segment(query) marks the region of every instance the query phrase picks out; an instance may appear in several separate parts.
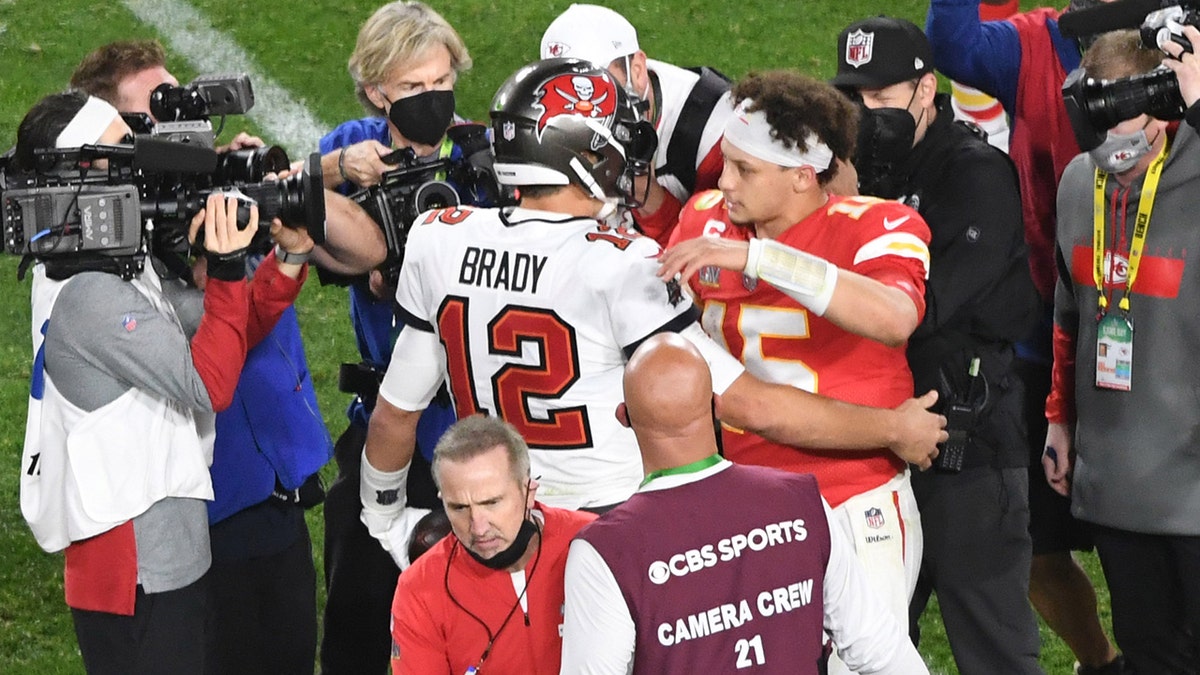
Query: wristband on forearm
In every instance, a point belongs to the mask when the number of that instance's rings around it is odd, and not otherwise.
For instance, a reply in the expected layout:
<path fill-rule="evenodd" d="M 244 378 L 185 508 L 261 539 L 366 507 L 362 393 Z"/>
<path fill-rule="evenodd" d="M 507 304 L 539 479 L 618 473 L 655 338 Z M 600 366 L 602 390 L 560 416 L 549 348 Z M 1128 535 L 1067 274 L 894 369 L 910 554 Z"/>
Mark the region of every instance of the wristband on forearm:
<path fill-rule="evenodd" d="M 342 146 L 339 151 L 337 165 L 339 174 L 343 182 L 351 182 L 345 171 L 344 160 L 346 151 L 348 146 Z"/>
<path fill-rule="evenodd" d="M 225 281 L 238 281 L 246 278 L 246 258 L 248 249 L 243 248 L 227 253 L 216 253 L 206 250 L 207 268 L 206 273 L 208 277 Z"/>
<path fill-rule="evenodd" d="M 364 449 L 361 460 L 360 498 L 364 508 L 380 514 L 398 515 L 406 506 L 406 491 L 407 477 L 411 463 L 396 471 L 388 472 L 381 471 L 370 465 Z"/>
<path fill-rule="evenodd" d="M 312 250 L 301 253 L 292 253 L 287 251 L 277 243 L 274 249 L 277 260 L 282 263 L 299 265 L 306 263 L 309 259 Z"/>
<path fill-rule="evenodd" d="M 749 248 L 746 266 L 743 272 L 749 277 L 762 279 L 810 310 L 814 315 L 821 316 L 827 311 L 836 285 L 838 272 L 837 266 L 821 258 L 772 240 L 753 238 L 749 242 Z"/>

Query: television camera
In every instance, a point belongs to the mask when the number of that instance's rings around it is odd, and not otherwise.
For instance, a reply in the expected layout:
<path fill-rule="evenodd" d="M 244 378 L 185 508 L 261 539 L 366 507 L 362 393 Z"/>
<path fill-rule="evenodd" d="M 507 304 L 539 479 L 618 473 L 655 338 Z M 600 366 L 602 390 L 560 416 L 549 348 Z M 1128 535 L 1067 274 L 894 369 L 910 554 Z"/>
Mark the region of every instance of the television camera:
<path fill-rule="evenodd" d="M 417 158 L 411 149 L 403 148 L 381 158 L 385 163 L 399 165 L 396 169 L 384 173 L 379 183 L 351 194 L 350 199 L 359 204 L 382 229 L 389 255 L 380 269 L 388 281 L 394 283 L 398 275 L 408 231 L 419 214 L 429 210 L 457 206 L 465 199 L 474 204 L 498 206 L 517 202 L 512 195 L 501 190 L 492 170 L 493 160 L 485 126 L 477 124 L 458 124 L 447 130 L 447 137 L 462 150 L 461 158 L 441 157 L 428 161 Z"/>
<path fill-rule="evenodd" d="M 1063 86 L 1064 103 L 1080 148 L 1085 151 L 1095 148 L 1105 140 L 1107 130 L 1124 120 L 1132 118 L 1144 113 L 1161 120 L 1182 120 L 1186 108 L 1174 73 L 1164 67 L 1141 75 L 1111 80 L 1092 79 L 1083 69 L 1076 69 L 1069 74 Z M 1186 25 L 1200 27 L 1200 0 L 1120 0 L 1094 7 L 1065 13 L 1060 20 L 1061 32 L 1070 37 L 1082 37 L 1124 28 L 1138 28 L 1142 45 L 1147 48 L 1163 50 L 1167 43 L 1174 42 L 1190 53 L 1193 49 L 1181 30 Z"/>
<path fill-rule="evenodd" d="M 210 193 L 229 193 L 242 201 L 238 214 L 241 226 L 248 224 L 250 204 L 258 204 L 263 236 L 274 216 L 291 228 L 305 228 L 316 243 L 324 242 L 325 212 L 320 156 L 315 152 L 306 159 L 303 171 L 280 181 L 264 181 L 263 167 L 287 167 L 286 153 L 275 147 L 263 155 L 271 157 L 269 164 L 259 164 L 245 156 L 220 163 L 216 151 L 198 145 L 139 134 L 130 143 L 38 150 L 38 165 L 31 173 L 6 176 L 7 184 L 0 201 L 5 251 L 25 257 L 17 276 L 22 277 L 31 261 L 45 262 L 49 273 L 61 277 L 85 270 L 109 271 L 130 279 L 142 270 L 148 249 L 158 254 L 186 251 L 189 220 L 203 209 Z M 100 159 L 108 160 L 105 169 L 97 164 Z"/>
<path fill-rule="evenodd" d="M 169 140 L 210 148 L 214 147 L 215 139 L 223 128 L 225 115 L 246 113 L 253 107 L 255 100 L 249 77 L 245 73 L 233 75 L 202 75 L 183 87 L 164 83 L 155 88 L 150 95 L 150 116 L 143 113 L 127 113 L 122 115 L 133 131 L 139 134 L 147 133 Z M 221 117 L 221 125 L 215 132 L 210 119 L 213 115 Z"/>

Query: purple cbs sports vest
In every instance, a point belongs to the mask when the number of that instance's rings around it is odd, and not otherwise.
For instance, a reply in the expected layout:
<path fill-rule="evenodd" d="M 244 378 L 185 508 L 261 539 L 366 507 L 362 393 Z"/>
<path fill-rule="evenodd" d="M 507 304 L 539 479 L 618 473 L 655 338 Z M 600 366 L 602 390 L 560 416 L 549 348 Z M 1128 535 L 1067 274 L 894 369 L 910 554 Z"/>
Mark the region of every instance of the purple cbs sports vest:
<path fill-rule="evenodd" d="M 830 553 L 829 527 L 814 477 L 754 466 L 733 465 L 700 481 L 673 488 L 640 492 L 581 531 L 578 536 L 590 543 L 608 564 L 622 592 L 636 627 L 634 674 L 734 672 L 747 668 L 756 673 L 816 673 L 823 653 L 823 579 Z"/>

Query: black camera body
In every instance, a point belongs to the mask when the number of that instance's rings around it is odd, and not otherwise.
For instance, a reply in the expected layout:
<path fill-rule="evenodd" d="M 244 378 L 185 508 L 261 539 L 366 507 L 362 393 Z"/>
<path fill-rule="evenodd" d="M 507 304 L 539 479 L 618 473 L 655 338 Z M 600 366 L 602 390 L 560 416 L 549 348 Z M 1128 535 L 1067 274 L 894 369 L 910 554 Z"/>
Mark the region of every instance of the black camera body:
<path fill-rule="evenodd" d="M 1180 30 L 1184 26 L 1200 27 L 1200 1 L 1192 0 L 1182 2 L 1148 13 L 1139 28 L 1139 32 L 1142 44 L 1145 48 L 1163 50 L 1168 42 L 1174 42 L 1182 47 L 1185 52 L 1192 52 L 1192 46 Z"/>
<path fill-rule="evenodd" d="M 426 211 L 460 205 L 464 197 L 473 203 L 498 206 L 517 202 L 500 189 L 492 168 L 493 158 L 485 126 L 477 124 L 459 124 L 450 128 L 446 135 L 463 151 L 460 158 L 443 157 L 428 161 L 417 158 L 411 149 L 400 149 L 382 158 L 385 163 L 399 165 L 396 169 L 384 173 L 379 184 L 355 192 L 349 197 L 361 206 L 382 229 L 389 254 L 381 268 L 389 282 L 395 282 L 402 261 L 408 232 L 418 215 Z"/>
<path fill-rule="evenodd" d="M 1078 68 L 1069 74 L 1062 87 L 1065 108 L 1081 150 L 1085 152 L 1098 146 L 1106 140 L 1107 131 L 1121 122 L 1144 113 L 1161 120 L 1182 120 L 1187 107 L 1180 92 L 1177 78 L 1170 69 L 1162 68 L 1137 76 L 1112 80 L 1099 80 L 1088 76 L 1084 69 Z"/>
<path fill-rule="evenodd" d="M 1080 148 L 1085 152 L 1099 146 L 1105 139 L 1107 131 L 1121 122 L 1144 113 L 1161 120 L 1182 120 L 1186 109 L 1175 74 L 1164 66 L 1149 73 L 1115 80 L 1101 80 L 1091 77 L 1080 67 L 1069 74 L 1062 88 L 1065 106 Z M 1064 35 L 1079 37 L 1125 28 L 1138 28 L 1142 45 L 1147 48 L 1163 50 L 1170 41 L 1178 44 L 1187 52 L 1192 52 L 1192 45 L 1182 33 L 1182 27 L 1188 25 L 1200 28 L 1200 0 L 1121 0 L 1065 14 L 1060 24 Z"/>
<path fill-rule="evenodd" d="M 281 181 L 262 181 L 263 175 L 238 175 L 245 180 L 228 180 L 229 175 L 217 175 L 218 155 L 210 149 L 149 136 L 135 136 L 132 143 L 37 151 L 37 169 L 30 174 L 6 175 L 7 184 L 0 201 L 5 251 L 73 271 L 92 269 L 114 272 L 128 279 L 141 271 L 148 248 L 178 251 L 186 248 L 190 218 L 203 209 L 208 196 L 214 192 L 235 193 L 247 202 L 239 211 L 239 221 L 248 222 L 250 203 L 258 203 L 263 234 L 276 216 L 291 228 L 305 227 L 314 241 L 324 242 L 325 212 L 319 153 L 307 157 L 304 171 Z M 93 168 L 99 158 L 108 161 L 107 169 Z M 236 173 L 245 167 L 226 168 L 226 173 Z"/>
<path fill-rule="evenodd" d="M 186 86 L 181 87 L 163 83 L 153 90 L 150 97 L 150 108 L 152 116 L 159 121 L 146 131 L 173 141 L 198 145 L 210 148 L 214 147 L 215 135 L 210 117 L 247 113 L 254 105 L 254 93 L 248 76 L 244 73 L 232 75 L 207 75 L 199 76 Z M 131 124 L 135 131 L 141 130 Z"/>

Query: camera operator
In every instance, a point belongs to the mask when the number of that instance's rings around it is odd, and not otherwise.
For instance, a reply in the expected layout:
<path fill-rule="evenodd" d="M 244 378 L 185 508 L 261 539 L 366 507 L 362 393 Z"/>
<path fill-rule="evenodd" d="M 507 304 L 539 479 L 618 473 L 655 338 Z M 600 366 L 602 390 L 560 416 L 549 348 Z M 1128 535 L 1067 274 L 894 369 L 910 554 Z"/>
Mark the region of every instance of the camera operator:
<path fill-rule="evenodd" d="M 153 121 L 150 104 L 152 92 L 163 84 L 179 86 L 177 78 L 166 69 L 164 48 L 155 40 L 112 42 L 94 50 L 83 59 L 72 75 L 70 82 L 71 87 L 105 100 L 124 114 L 144 113 Z M 312 251 L 312 262 L 320 267 L 341 274 L 358 274 L 381 263 L 384 257 L 384 241 L 378 227 L 361 208 L 340 194 L 327 190 L 324 195 L 327 217 L 326 240 Z M 220 153 L 264 146 L 263 140 L 240 131 L 228 144 L 215 148 Z M 280 173 L 281 180 L 288 173 Z"/>
<path fill-rule="evenodd" d="M 48 551 L 65 550 L 64 585 L 85 667 L 91 673 L 165 672 L 204 673 L 209 663 L 209 530 L 205 502 L 214 496 L 208 469 L 212 448 L 213 412 L 229 407 L 248 348 L 263 338 L 300 290 L 305 267 L 266 256 L 253 283 L 245 282 L 245 256 L 257 228 L 257 208 L 250 208 L 249 227 L 237 228 L 237 201 L 214 193 L 190 224 L 190 239 L 203 227 L 210 285 L 204 295 L 160 275 L 156 258 L 130 279 L 102 271 L 106 261 L 95 258 L 58 257 L 36 265 L 31 296 L 35 358 L 21 480 L 22 511 L 40 545 Z M 45 97 L 25 117 L 18 130 L 16 167 L 31 171 L 37 149 L 118 143 L 131 132 L 112 105 L 77 91 Z M 313 246 L 303 231 L 282 229 L 274 223 L 281 253 L 293 255 Z"/>
<path fill-rule="evenodd" d="M 150 106 L 151 94 L 163 83 L 179 87 L 178 79 L 166 69 L 166 55 L 163 46 L 156 40 L 133 40 L 108 43 L 86 55 L 71 76 L 71 87 L 105 100 L 125 114 L 142 113 L 154 119 Z M 218 152 L 263 146 L 263 140 L 241 131 L 229 144 L 217 148 Z"/>
<path fill-rule="evenodd" d="M 838 73 L 832 82 L 862 103 L 864 115 L 855 161 L 863 193 L 904 202 L 917 210 L 930 226 L 930 275 L 925 288 L 926 314 L 908 341 L 907 356 L 918 393 L 937 387 L 941 412 L 948 416 L 951 436 L 931 471 L 911 475 L 926 546 L 908 616 L 914 633 L 931 594 L 936 591 L 946 631 L 959 671 L 967 675 L 991 672 L 1038 673 L 1038 625 L 1027 600 L 1031 552 L 1028 528 L 1028 452 L 1021 418 L 1022 390 L 1013 369 L 1014 345 L 1033 326 L 1039 308 L 1028 265 L 1017 178 L 1012 162 L 999 150 L 989 145 L 982 131 L 954 121 L 949 95 L 938 95 L 930 44 L 919 28 L 907 20 L 878 16 L 853 23 L 840 32 Z"/>
<path fill-rule="evenodd" d="M 347 192 L 379 183 L 384 172 L 395 168 L 380 158 L 396 149 L 411 148 L 418 161 L 463 158 L 463 151 L 445 135 L 455 117 L 453 90 L 458 74 L 471 66 L 471 59 L 459 35 L 436 11 L 419 2 L 392 2 L 379 8 L 362 26 L 348 64 L 358 98 L 370 116 L 341 124 L 320 140 L 326 184 Z M 348 281 L 351 317 L 363 363 L 342 368 L 356 376 L 343 380 L 344 389 L 357 394 L 348 411 L 350 424 L 334 446 L 339 472 L 325 503 L 325 577 L 328 594 L 321 651 L 321 670 L 328 675 L 386 672 L 391 648 L 389 625 L 391 601 L 400 568 L 361 523 L 360 476 L 363 445 L 379 382 L 392 354 L 392 339 L 401 326 L 393 317 L 394 289 L 386 288 L 379 271 Z M 456 417 L 447 400 L 431 404 L 421 420 L 418 444 L 421 450 L 409 482 L 408 503 L 422 508 L 440 508 L 428 467 L 434 444 Z"/>
<path fill-rule="evenodd" d="M 320 502 L 324 494 L 317 473 L 332 455 L 332 443 L 318 407 L 295 309 L 289 306 L 267 339 L 247 353 L 245 375 L 238 383 L 231 409 L 217 416 L 215 450 L 211 469 L 215 498 L 209 503 L 213 564 L 210 580 L 215 618 L 215 660 L 209 672 L 270 673 L 311 672 L 317 644 L 316 576 L 304 510 Z M 178 81 L 165 67 L 165 53 L 156 41 L 109 43 L 86 56 L 71 78 L 72 85 L 112 102 L 123 113 L 149 113 L 151 93 L 162 84 L 178 85 Z M 360 208 L 341 195 L 325 190 L 328 241 L 288 258 L 298 263 L 325 261 L 341 270 L 364 271 L 380 261 L 383 242 L 378 228 Z M 263 146 L 262 140 L 241 133 L 219 152 Z M 202 263 L 192 274 L 198 286 L 204 288 L 205 275 Z M 248 272 L 252 276 L 257 257 L 252 257 Z"/>
<path fill-rule="evenodd" d="M 1093 582 L 1071 553 L 1094 548 L 1087 526 L 1071 516 L 1069 502 L 1045 485 L 1039 463 L 1045 431 L 1045 398 L 1050 386 L 1053 299 L 1057 273 L 1054 260 L 1055 207 L 1058 185 L 1065 167 L 1080 152 L 1059 95 L 1066 74 L 1077 67 L 1087 40 L 1065 37 L 1059 22 L 1111 0 L 1077 0 L 1037 3 L 1044 5 L 997 20 L 981 20 L 981 0 L 930 0 L 926 28 L 939 72 L 999 99 L 1011 122 L 1010 155 L 1017 167 L 1031 274 L 1042 301 L 1042 315 L 1031 334 L 1017 345 L 1017 372 L 1026 391 L 1025 422 L 1030 459 L 1029 504 L 1033 559 L 1030 572 L 1030 600 L 1051 629 L 1065 641 L 1080 663 L 1079 675 L 1121 675 L 1124 663 L 1101 625 Z"/>
<path fill-rule="evenodd" d="M 1073 515 L 1094 525 L 1095 543 L 1111 593 L 1114 636 L 1132 670 L 1139 673 L 1197 673 L 1200 627 L 1200 524 L 1195 515 L 1200 512 L 1200 439 L 1200 410 L 1191 402 L 1198 375 L 1190 360 L 1200 347 L 1194 259 L 1187 254 L 1195 248 L 1196 183 L 1200 178 L 1200 106 L 1200 64 L 1193 50 L 1200 48 L 1200 32 L 1189 26 L 1182 31 L 1192 49 L 1183 54 L 1178 44 L 1166 43 L 1164 51 L 1179 60 L 1165 62 L 1177 76 L 1187 124 L 1169 121 L 1179 115 L 1150 106 L 1109 129 L 1103 143 L 1073 160 L 1066 168 L 1058 193 L 1057 261 L 1060 273 L 1056 291 L 1052 388 L 1045 412 L 1050 423 L 1043 462 L 1048 481 L 1061 494 L 1070 495 Z M 1163 54 L 1140 46 L 1137 31 L 1118 31 L 1101 36 L 1085 54 L 1081 65 L 1089 77 L 1108 80 L 1144 74 L 1157 67 Z"/>

